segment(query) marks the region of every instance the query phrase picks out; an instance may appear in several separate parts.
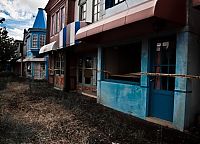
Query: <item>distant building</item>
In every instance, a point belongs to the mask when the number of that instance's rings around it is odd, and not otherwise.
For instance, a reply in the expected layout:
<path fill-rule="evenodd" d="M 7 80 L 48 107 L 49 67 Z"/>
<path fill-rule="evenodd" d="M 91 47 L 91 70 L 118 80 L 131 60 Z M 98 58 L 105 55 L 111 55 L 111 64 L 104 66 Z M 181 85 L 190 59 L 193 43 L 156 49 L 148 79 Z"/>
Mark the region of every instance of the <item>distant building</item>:
<path fill-rule="evenodd" d="M 24 31 L 24 49 L 26 50 L 25 59 L 23 59 L 23 62 L 25 62 L 25 73 L 26 77 L 29 77 L 33 79 L 46 79 L 48 75 L 48 69 L 47 65 L 48 61 L 48 56 L 43 56 L 45 55 L 40 56 L 39 53 L 40 48 L 45 45 L 46 41 L 46 19 L 44 10 L 41 8 L 39 8 L 38 11 L 37 15 L 32 28 L 29 28 L 28 31 Z"/>

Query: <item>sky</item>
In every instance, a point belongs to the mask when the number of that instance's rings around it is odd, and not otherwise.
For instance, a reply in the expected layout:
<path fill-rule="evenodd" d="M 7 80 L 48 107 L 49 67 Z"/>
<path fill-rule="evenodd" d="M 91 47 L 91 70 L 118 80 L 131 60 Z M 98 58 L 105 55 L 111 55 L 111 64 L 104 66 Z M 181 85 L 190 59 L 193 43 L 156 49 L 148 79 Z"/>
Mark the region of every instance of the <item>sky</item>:
<path fill-rule="evenodd" d="M 48 1 L 49 0 L 0 0 L 0 18 L 5 18 L 6 20 L 2 23 L 4 24 L 0 24 L 0 27 L 6 27 L 9 36 L 14 38 L 16 40 L 22 40 L 23 38 L 23 33 L 24 29 L 27 29 L 32 27 L 39 8 L 44 8 L 46 5 Z"/>

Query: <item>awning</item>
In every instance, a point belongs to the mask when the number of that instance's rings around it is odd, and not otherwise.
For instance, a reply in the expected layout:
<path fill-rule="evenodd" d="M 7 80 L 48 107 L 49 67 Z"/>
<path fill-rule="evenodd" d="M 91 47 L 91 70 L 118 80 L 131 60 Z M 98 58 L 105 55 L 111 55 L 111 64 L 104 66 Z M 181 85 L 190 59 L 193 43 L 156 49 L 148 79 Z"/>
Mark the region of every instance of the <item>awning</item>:
<path fill-rule="evenodd" d="M 25 62 L 44 62 L 45 60 L 45 58 L 26 58 L 22 61 Z"/>
<path fill-rule="evenodd" d="M 153 17 L 154 17 L 162 19 L 183 25 L 186 23 L 186 4 L 185 0 L 145 0 L 147 1 L 139 5 L 134 6 L 122 12 L 94 23 L 82 28 L 78 31 L 76 35 L 76 39 L 80 40 L 81 39 L 106 31 L 126 25 L 134 23 L 138 21 Z"/>
<path fill-rule="evenodd" d="M 50 51 L 57 50 L 58 47 L 56 41 L 50 43 L 46 45 L 44 45 L 44 46 L 40 48 L 39 54 L 45 53 Z"/>

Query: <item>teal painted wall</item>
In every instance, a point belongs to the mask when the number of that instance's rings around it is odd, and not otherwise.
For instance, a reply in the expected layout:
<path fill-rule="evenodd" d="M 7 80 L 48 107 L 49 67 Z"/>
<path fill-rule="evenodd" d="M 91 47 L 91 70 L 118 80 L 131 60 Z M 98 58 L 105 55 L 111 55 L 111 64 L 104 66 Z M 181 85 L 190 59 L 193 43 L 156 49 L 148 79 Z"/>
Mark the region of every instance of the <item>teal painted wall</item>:
<path fill-rule="evenodd" d="M 141 95 L 141 91 L 144 89 L 137 85 L 126 84 L 101 81 L 101 96 L 100 103 L 104 105 L 120 111 L 126 113 L 139 117 L 144 119 L 146 115 L 146 106 L 145 108 L 146 101 L 144 97 L 142 96 Z"/>

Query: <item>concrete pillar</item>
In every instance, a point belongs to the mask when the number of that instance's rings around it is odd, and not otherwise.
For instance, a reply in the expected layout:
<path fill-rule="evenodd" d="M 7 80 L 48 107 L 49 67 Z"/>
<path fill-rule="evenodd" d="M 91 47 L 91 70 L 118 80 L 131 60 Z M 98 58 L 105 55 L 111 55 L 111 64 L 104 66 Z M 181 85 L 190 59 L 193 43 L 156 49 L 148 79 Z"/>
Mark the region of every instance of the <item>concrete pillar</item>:
<path fill-rule="evenodd" d="M 102 54 L 103 56 L 102 51 L 102 49 L 99 45 L 98 47 L 98 52 L 97 56 L 98 54 L 97 59 L 97 101 L 99 104 L 101 97 L 101 83 L 103 71 L 101 70 L 103 70 L 102 67 Z"/>
<path fill-rule="evenodd" d="M 187 87 L 188 80 L 184 78 L 176 78 L 175 81 L 174 101 L 174 108 L 173 121 L 173 125 L 178 129 L 182 131 L 183 131 L 185 126 L 186 120 L 186 103 L 188 95 L 189 95 Z M 176 74 L 187 74 L 188 72 L 188 46 L 189 36 L 189 32 L 185 31 L 181 31 L 181 32 L 177 34 L 177 38 L 176 53 Z"/>
<path fill-rule="evenodd" d="M 142 98 L 144 101 L 144 105 L 143 109 L 145 109 L 142 111 L 146 112 L 142 115 L 147 116 L 148 114 L 148 105 L 149 101 L 148 90 L 149 90 L 148 85 L 148 77 L 146 75 L 142 75 L 141 78 L 140 83 L 142 84 L 140 84 L 142 89 L 141 93 L 141 97 L 144 97 Z M 148 43 L 148 39 L 143 39 L 142 43 L 141 56 L 141 72 L 148 72 L 149 60 L 149 56 Z"/>

